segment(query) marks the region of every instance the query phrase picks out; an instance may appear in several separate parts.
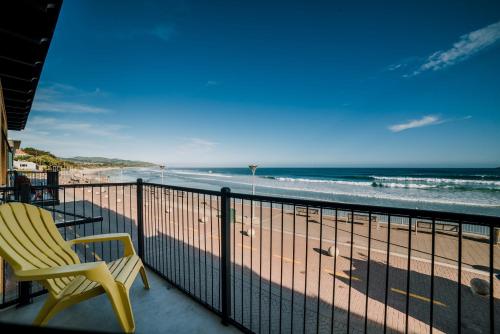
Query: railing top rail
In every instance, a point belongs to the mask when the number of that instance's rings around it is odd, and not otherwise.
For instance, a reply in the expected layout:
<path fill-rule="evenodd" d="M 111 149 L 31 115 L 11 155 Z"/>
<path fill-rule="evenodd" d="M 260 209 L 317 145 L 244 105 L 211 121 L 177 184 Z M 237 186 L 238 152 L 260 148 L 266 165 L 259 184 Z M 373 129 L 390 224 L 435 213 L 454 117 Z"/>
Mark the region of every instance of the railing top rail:
<path fill-rule="evenodd" d="M 112 183 L 86 183 L 70 184 L 48 185 L 40 185 L 42 186 L 36 185 L 32 186 L 32 188 L 36 190 L 49 189 L 70 188 L 74 188 L 101 187 L 105 187 L 110 186 L 108 187 L 119 186 L 134 186 L 138 184 L 135 182 L 114 182 Z"/>
<path fill-rule="evenodd" d="M 238 199 L 276 203 L 327 209 L 336 209 L 348 211 L 353 211 L 384 215 L 390 215 L 415 218 L 440 220 L 459 223 L 500 227 L 500 217 L 496 216 L 481 215 L 452 212 L 428 210 L 392 207 L 368 205 L 326 201 L 292 198 L 235 193 L 231 192 L 231 197 Z"/>
<path fill-rule="evenodd" d="M 49 171 L 33 170 L 9 170 L 8 173 L 36 173 L 43 174 L 48 172 L 52 172 L 53 171 Z"/>
<path fill-rule="evenodd" d="M 221 192 L 217 191 L 202 189 L 193 188 L 177 186 L 161 184 L 151 183 L 147 182 L 143 182 L 143 185 L 159 187 L 169 189 L 181 191 L 192 192 L 202 194 L 218 196 L 221 196 Z"/>

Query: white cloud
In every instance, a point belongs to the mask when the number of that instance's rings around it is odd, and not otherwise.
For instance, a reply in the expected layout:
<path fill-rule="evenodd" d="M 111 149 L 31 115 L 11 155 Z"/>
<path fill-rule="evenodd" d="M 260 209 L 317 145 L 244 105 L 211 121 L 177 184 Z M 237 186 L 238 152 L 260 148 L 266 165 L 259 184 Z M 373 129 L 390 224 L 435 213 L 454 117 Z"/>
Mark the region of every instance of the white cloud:
<path fill-rule="evenodd" d="M 92 106 L 85 104 L 69 102 L 65 102 L 53 101 L 54 102 L 35 101 L 32 106 L 32 110 L 36 111 L 47 112 L 75 113 L 104 113 L 109 111 L 108 109 L 97 107 Z"/>
<path fill-rule="evenodd" d="M 210 80 L 206 82 L 205 86 L 209 87 L 218 85 L 218 82 L 213 80 Z"/>
<path fill-rule="evenodd" d="M 104 124 L 97 124 L 88 122 L 66 121 L 54 118 L 35 116 L 30 119 L 28 123 L 28 131 L 36 131 L 39 133 L 42 131 L 47 133 L 47 135 L 56 136 L 64 132 L 71 132 L 78 135 L 87 135 L 105 137 L 117 139 L 123 139 L 128 138 L 122 132 L 125 128 L 125 126 L 118 124 L 112 124 L 108 125 Z"/>
<path fill-rule="evenodd" d="M 102 122 L 86 122 L 39 116 L 32 116 L 28 121 L 26 130 L 21 132 L 13 131 L 9 131 L 9 137 L 14 139 L 21 140 L 23 148 L 29 146 L 51 151 L 56 154 L 62 156 L 89 155 L 100 155 L 109 156 L 110 154 L 114 155 L 122 149 L 121 156 L 125 157 L 131 151 L 130 147 L 134 145 L 135 141 L 129 136 L 126 126 L 119 124 L 106 124 Z"/>
<path fill-rule="evenodd" d="M 454 43 L 450 49 L 438 51 L 429 56 L 425 62 L 416 70 L 413 73 L 405 75 L 405 77 L 414 76 L 429 70 L 436 71 L 459 63 L 467 59 L 500 40 L 500 22 L 495 23 L 461 36 L 458 42 Z"/>
<path fill-rule="evenodd" d="M 91 105 L 81 100 L 91 97 L 106 95 L 98 88 L 92 91 L 85 91 L 70 85 L 55 83 L 50 83 L 40 87 L 36 95 L 32 108 L 33 111 L 64 113 L 104 113 L 109 111 L 108 109 Z"/>
<path fill-rule="evenodd" d="M 437 116 L 432 116 L 428 115 L 430 116 L 425 116 L 420 119 L 415 120 L 411 120 L 405 123 L 397 124 L 390 126 L 389 129 L 393 132 L 400 132 L 405 130 L 427 126 L 440 124 L 444 122 Z"/>

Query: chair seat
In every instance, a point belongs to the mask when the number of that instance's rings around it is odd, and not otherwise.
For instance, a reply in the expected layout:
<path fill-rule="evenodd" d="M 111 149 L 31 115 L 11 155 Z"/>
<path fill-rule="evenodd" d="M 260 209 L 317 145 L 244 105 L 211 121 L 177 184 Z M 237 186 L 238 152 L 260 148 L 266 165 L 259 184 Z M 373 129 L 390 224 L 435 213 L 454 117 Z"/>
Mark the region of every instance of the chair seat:
<path fill-rule="evenodd" d="M 125 286 L 128 290 L 133 283 L 136 276 L 142 264 L 139 257 L 134 254 L 134 255 L 123 257 L 114 261 L 107 263 L 107 265 L 115 281 Z M 86 294 L 93 295 L 97 295 L 103 292 L 103 288 L 99 283 L 91 281 L 82 276 L 78 276 L 71 280 L 61 292 L 58 298 L 63 298 L 78 295 Z"/>

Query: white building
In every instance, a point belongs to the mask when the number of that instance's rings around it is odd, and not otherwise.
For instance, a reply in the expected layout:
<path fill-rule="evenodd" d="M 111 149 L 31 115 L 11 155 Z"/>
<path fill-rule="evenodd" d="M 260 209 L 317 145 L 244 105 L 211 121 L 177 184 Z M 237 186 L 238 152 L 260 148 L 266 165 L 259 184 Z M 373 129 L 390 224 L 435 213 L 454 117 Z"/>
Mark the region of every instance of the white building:
<path fill-rule="evenodd" d="M 21 170 L 37 170 L 37 164 L 32 162 L 24 161 L 20 161 L 14 160 L 14 169 Z"/>

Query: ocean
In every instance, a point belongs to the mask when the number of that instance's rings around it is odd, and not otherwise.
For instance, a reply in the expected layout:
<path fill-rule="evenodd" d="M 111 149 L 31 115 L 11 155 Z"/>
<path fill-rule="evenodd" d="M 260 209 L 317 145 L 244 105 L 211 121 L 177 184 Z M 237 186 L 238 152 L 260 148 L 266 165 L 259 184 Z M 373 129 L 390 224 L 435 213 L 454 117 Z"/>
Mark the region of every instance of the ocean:
<path fill-rule="evenodd" d="M 251 193 L 254 181 L 256 194 L 275 196 L 313 199 L 351 203 L 435 210 L 500 216 L 500 169 L 456 168 L 264 168 L 258 168 L 254 179 L 248 168 L 167 168 L 162 179 L 160 168 L 129 168 L 107 172 L 113 181 L 135 181 L 138 177 L 149 182 L 213 190 L 218 190 L 222 187 L 230 187 L 232 192 Z"/>

